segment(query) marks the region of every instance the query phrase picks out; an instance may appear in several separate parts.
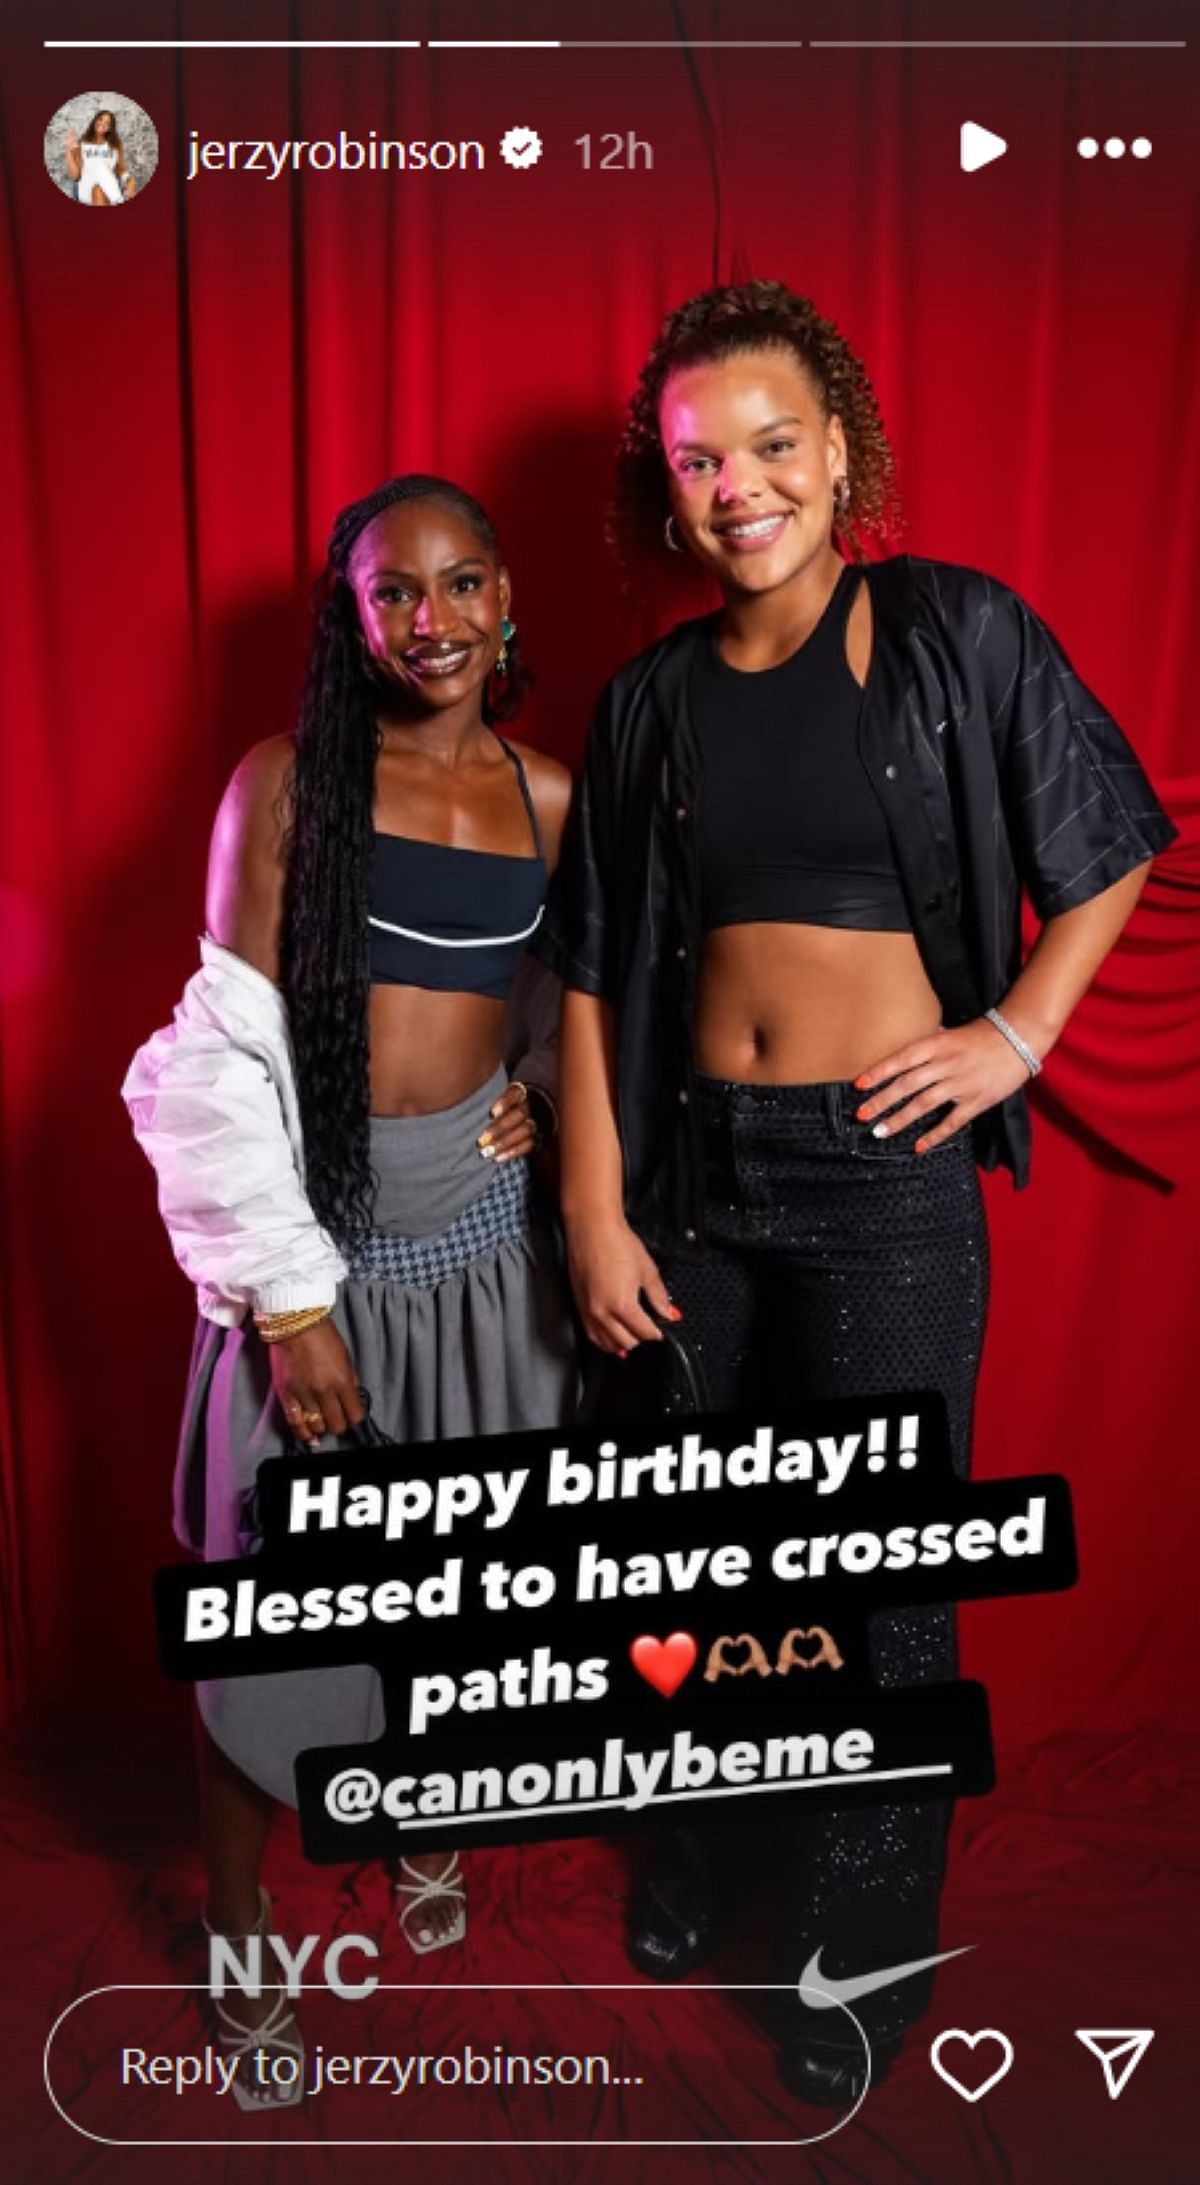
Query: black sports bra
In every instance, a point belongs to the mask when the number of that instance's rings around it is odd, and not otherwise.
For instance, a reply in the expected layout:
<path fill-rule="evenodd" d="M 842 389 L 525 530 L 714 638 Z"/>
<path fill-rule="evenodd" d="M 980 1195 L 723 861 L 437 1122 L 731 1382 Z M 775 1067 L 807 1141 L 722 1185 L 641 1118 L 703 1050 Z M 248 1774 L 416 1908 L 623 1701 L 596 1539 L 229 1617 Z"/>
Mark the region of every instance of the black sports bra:
<path fill-rule="evenodd" d="M 369 924 L 369 961 L 371 983 L 411 985 L 436 990 L 478 993 L 503 1000 L 509 992 L 522 953 L 541 920 L 547 884 L 547 872 L 536 812 L 521 759 L 507 742 L 496 737 L 514 767 L 533 836 L 533 857 L 459 848 L 375 831 Z"/>
<path fill-rule="evenodd" d="M 798 651 L 775 668 L 749 673 L 732 669 L 719 655 L 714 624 L 697 660 L 692 699 L 701 757 L 696 833 L 704 930 L 750 922 L 799 923 L 882 931 L 911 931 L 911 921 L 895 864 L 884 816 L 858 752 L 857 735 L 862 693 L 845 657 L 845 626 L 861 576 L 847 565 L 818 624 Z"/>

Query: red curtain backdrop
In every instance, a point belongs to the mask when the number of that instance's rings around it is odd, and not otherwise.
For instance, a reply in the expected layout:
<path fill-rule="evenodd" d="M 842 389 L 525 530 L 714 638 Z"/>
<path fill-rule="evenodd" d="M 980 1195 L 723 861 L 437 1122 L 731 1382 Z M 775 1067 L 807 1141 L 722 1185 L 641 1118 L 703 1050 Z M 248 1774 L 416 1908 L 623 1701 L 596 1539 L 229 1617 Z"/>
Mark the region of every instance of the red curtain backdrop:
<path fill-rule="evenodd" d="M 146 1574 L 168 1551 L 166 1492 L 190 1316 L 116 1092 L 130 1051 L 166 1014 L 195 960 L 207 832 L 221 786 L 246 743 L 291 721 L 309 589 L 335 509 L 397 468 L 436 468 L 464 481 L 495 510 L 512 568 L 522 637 L 541 677 L 530 734 L 574 760 L 599 680 L 662 616 L 661 602 L 621 599 L 601 535 L 608 466 L 622 403 L 664 309 L 717 275 L 778 274 L 816 297 L 868 358 L 897 448 L 912 550 L 981 565 L 1025 591 L 1124 725 L 1172 803 L 1184 834 L 1048 1070 L 1030 1192 L 990 1185 L 997 1278 L 978 1433 L 978 1469 L 1062 1467 L 1077 1493 L 1083 1576 L 1073 1597 L 971 1612 L 967 1659 L 991 1684 L 1000 1740 L 1177 1712 L 1190 1697 L 1183 1664 L 1197 1495 L 1180 1447 L 1189 1420 L 1194 1306 L 1200 746 L 1189 674 L 1200 496 L 1195 148 L 1179 71 L 1100 56 L 681 52 L 627 55 L 27 54 L 2 91 L 10 314 L 0 413 L 6 476 L 4 863 L 5 1598 L 13 1675 L 29 1695 L 77 1691 L 98 1673 L 149 1706 L 157 1690 Z M 89 221 L 41 173 L 41 131 L 62 99 L 112 74 L 157 120 L 163 159 L 142 200 L 119 223 Z M 362 136 L 479 137 L 489 149 L 485 173 L 185 176 L 189 133 L 226 139 Z M 479 30 L 478 9 L 243 5 L 125 10 L 121 34 L 451 36 Z M 790 35 L 801 10 L 694 3 L 608 9 L 604 35 Z M 653 172 L 583 171 L 574 140 L 612 127 L 653 146 Z M 1004 34 L 1112 34 L 1112 9 L 1005 9 Z M 958 171 L 958 125 L 969 116 L 1007 136 L 1009 155 L 973 177 Z M 1076 138 L 1117 128 L 1153 140 L 1151 160 L 1082 162 Z M 913 10 L 840 8 L 837 35 L 913 34 Z M 543 165 L 510 172 L 493 149 L 514 120 L 542 130 Z M 563 30 L 565 10 L 524 7 L 506 30 Z M 63 8 L 54 34 L 95 28 L 91 10 Z"/>

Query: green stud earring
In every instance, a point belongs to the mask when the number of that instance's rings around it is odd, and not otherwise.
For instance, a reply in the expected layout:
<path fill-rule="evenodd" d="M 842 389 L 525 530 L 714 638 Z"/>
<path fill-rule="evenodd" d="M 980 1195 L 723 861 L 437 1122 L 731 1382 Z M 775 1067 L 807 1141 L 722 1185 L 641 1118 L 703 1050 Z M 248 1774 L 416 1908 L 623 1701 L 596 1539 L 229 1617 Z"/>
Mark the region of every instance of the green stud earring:
<path fill-rule="evenodd" d="M 501 621 L 501 637 L 502 641 L 496 664 L 497 669 L 502 675 L 508 671 L 508 644 L 516 636 L 516 625 L 506 614 Z"/>

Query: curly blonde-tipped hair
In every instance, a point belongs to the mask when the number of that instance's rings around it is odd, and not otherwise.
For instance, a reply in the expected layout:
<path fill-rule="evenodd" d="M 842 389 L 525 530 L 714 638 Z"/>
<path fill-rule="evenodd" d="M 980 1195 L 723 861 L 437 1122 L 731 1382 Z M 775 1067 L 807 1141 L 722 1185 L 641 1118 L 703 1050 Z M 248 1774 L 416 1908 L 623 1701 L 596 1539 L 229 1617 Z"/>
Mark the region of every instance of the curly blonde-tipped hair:
<path fill-rule="evenodd" d="M 668 476 L 657 416 L 663 388 L 674 371 L 766 347 L 790 351 L 808 375 L 827 417 L 839 417 L 847 440 L 849 506 L 835 517 L 835 534 L 849 558 L 861 562 L 867 548 L 884 546 L 899 528 L 899 505 L 892 452 L 867 370 L 834 324 L 820 315 L 812 302 L 778 281 L 758 280 L 714 288 L 688 299 L 665 319 L 632 395 L 618 449 L 609 530 L 621 563 L 631 572 L 664 554 L 664 525 L 670 512 Z"/>

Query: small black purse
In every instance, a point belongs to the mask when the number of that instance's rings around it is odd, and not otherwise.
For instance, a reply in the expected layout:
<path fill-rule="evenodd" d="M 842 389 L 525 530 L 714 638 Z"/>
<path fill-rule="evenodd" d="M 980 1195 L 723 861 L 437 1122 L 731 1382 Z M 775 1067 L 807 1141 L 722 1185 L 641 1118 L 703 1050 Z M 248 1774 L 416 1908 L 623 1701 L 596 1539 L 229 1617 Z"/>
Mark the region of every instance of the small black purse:
<path fill-rule="evenodd" d="M 712 1409 L 703 1362 L 693 1341 L 649 1303 L 644 1292 L 639 1294 L 639 1304 L 661 1332 L 661 1343 L 643 1342 L 623 1360 L 589 1345 L 583 1373 L 583 1391 L 577 1414 L 578 1423 L 609 1425 L 631 1424 L 641 1420 L 706 1412 Z"/>

